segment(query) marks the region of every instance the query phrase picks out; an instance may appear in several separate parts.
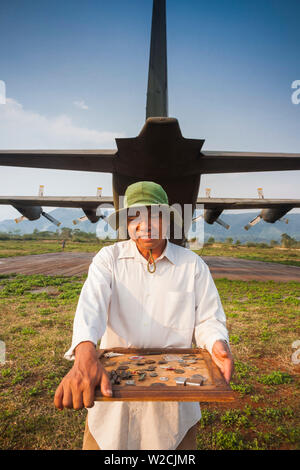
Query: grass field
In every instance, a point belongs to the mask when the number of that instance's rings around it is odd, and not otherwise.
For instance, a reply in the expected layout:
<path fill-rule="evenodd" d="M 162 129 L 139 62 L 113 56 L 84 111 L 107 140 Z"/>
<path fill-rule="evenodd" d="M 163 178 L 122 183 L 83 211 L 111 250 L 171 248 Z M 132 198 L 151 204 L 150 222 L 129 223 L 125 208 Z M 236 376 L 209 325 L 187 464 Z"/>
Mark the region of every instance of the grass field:
<path fill-rule="evenodd" d="M 20 242 L 19 240 L 8 240 L 6 241 L 0 241 L 0 258 L 12 257 L 17 256 L 34 255 L 48 253 L 62 252 L 62 242 L 55 240 L 25 240 Z M 64 251 L 69 252 L 97 252 L 104 245 L 103 241 L 92 242 L 79 242 L 67 241 Z"/>
<path fill-rule="evenodd" d="M 232 350 L 236 361 L 235 371 L 231 385 L 236 392 L 236 401 L 229 404 L 201 404 L 203 416 L 199 426 L 198 449 L 300 449 L 300 392 L 299 367 L 291 363 L 292 342 L 300 338 L 299 306 L 300 302 L 300 284 L 295 282 L 283 283 L 250 281 L 230 281 L 226 279 L 215 280 L 227 316 Z M 73 318 L 79 294 L 85 277 L 55 277 L 39 275 L 30 276 L 18 275 L 1 275 L 0 280 L 0 339 L 5 341 L 7 350 L 6 363 L 0 366 L 0 449 L 81 449 L 86 410 L 78 411 L 66 410 L 59 412 L 54 408 L 53 398 L 56 387 L 71 365 L 61 357 L 70 346 Z"/>
<path fill-rule="evenodd" d="M 224 256 L 245 259 L 269 262 L 274 262 L 282 264 L 291 265 L 300 267 L 300 248 L 287 248 L 275 247 L 269 248 L 249 247 L 240 245 L 240 246 L 221 244 L 216 244 L 210 245 L 206 245 L 203 249 L 196 252 L 202 256 Z"/>

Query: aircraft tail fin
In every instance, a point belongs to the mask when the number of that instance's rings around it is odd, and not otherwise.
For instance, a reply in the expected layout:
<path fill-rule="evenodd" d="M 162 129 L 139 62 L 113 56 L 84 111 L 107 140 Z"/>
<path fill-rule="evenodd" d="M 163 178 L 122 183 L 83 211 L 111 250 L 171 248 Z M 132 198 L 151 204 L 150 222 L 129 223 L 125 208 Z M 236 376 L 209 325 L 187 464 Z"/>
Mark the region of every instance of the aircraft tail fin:
<path fill-rule="evenodd" d="M 166 0 L 153 0 L 152 26 L 151 33 L 151 39 L 150 54 L 148 78 L 147 100 L 146 111 L 146 119 L 150 117 L 168 117 L 168 94 L 167 71 L 167 48 L 166 25 Z"/>

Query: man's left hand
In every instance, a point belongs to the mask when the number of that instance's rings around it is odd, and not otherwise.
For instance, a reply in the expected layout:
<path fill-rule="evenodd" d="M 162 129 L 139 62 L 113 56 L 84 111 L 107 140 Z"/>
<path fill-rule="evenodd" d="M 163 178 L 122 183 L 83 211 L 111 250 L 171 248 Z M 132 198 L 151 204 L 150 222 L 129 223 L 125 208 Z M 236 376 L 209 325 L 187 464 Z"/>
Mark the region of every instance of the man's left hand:
<path fill-rule="evenodd" d="M 230 382 L 233 371 L 234 364 L 233 357 L 228 346 L 226 342 L 221 340 L 217 340 L 214 344 L 212 350 L 212 358 L 216 364 L 220 369 L 227 383 Z"/>

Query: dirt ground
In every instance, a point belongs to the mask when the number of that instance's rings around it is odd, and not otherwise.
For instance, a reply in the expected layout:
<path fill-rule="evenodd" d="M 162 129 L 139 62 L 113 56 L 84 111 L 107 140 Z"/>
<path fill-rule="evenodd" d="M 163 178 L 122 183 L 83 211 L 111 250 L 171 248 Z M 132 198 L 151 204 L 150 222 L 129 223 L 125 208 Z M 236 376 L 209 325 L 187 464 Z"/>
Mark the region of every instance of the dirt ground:
<path fill-rule="evenodd" d="M 0 274 L 17 273 L 30 275 L 34 274 L 55 275 L 64 275 L 69 276 L 86 274 L 89 266 L 95 253 L 66 252 L 60 253 L 50 253 L 37 255 L 19 256 L 8 258 L 0 258 Z M 227 257 L 211 256 L 203 256 L 202 258 L 208 265 L 214 278 L 216 279 L 225 277 L 231 280 L 263 280 L 286 281 L 300 281 L 300 268 L 295 266 L 290 266 L 277 263 L 272 263 Z"/>

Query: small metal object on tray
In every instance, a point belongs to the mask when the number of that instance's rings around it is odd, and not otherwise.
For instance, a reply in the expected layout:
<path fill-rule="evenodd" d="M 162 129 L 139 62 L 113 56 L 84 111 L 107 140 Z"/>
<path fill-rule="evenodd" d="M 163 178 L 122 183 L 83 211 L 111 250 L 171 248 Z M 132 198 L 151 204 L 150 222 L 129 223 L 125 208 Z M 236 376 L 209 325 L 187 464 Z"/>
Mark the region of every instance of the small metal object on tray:
<path fill-rule="evenodd" d="M 206 380 L 206 377 L 205 377 L 200 374 L 195 374 L 190 378 L 195 379 L 193 378 L 198 379 L 196 378 L 201 379 L 204 381 Z"/>
<path fill-rule="evenodd" d="M 175 381 L 177 385 L 185 385 L 187 378 L 185 377 L 176 377 Z"/>
<path fill-rule="evenodd" d="M 203 378 L 195 377 L 197 378 L 188 378 L 186 381 L 185 385 L 190 386 L 188 385 L 195 386 L 199 386 L 203 385 Z"/>
<path fill-rule="evenodd" d="M 135 385 L 135 381 L 133 380 L 128 380 L 127 382 L 126 380 L 126 385 Z"/>
<path fill-rule="evenodd" d="M 163 360 L 167 361 L 168 362 L 176 361 L 180 360 L 180 356 L 176 355 L 167 354 L 169 355 L 163 355 Z"/>
<path fill-rule="evenodd" d="M 155 372 L 150 372 L 149 376 L 152 377 L 156 377 L 159 375 Z"/>
<path fill-rule="evenodd" d="M 121 353 L 109 352 L 103 355 L 107 358 L 116 357 L 124 355 L 123 353 Z"/>
<path fill-rule="evenodd" d="M 163 376 L 158 378 L 162 381 L 168 381 L 169 380 L 168 377 Z"/>

